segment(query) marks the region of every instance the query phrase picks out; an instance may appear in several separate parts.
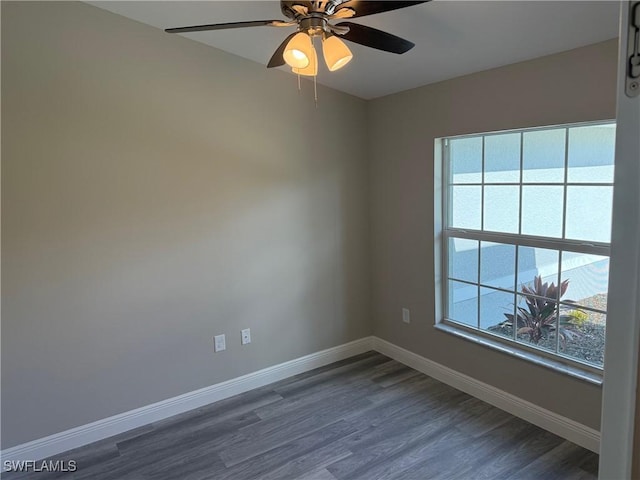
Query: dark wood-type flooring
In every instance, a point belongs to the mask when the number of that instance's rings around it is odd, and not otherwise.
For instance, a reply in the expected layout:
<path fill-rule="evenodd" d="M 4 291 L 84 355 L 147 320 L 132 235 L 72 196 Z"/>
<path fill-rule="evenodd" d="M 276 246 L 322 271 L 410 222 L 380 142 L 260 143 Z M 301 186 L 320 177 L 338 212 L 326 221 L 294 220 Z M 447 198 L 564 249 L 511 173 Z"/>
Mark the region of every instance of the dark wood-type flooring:
<path fill-rule="evenodd" d="M 194 480 L 303 479 L 307 480 L 458 479 L 593 479 L 597 477 L 597 455 L 377 353 L 370 352 L 281 381 L 60 455 L 54 459 L 76 460 L 78 469 L 75 473 L 2 474 L 7 479 L 48 480 L 54 478 L 81 480 Z"/>

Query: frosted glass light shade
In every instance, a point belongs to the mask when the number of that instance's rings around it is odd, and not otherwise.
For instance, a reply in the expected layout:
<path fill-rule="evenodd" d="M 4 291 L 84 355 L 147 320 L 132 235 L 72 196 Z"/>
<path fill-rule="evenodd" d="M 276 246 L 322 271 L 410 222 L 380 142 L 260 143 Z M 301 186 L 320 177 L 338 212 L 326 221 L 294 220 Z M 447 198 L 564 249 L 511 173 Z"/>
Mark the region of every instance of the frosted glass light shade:
<path fill-rule="evenodd" d="M 305 32 L 299 32 L 288 43 L 283 53 L 283 57 L 286 63 L 293 68 L 297 68 L 302 69 L 308 67 L 310 63 L 311 51 L 313 51 L 313 46 L 311 42 L 311 38 Z"/>
<path fill-rule="evenodd" d="M 296 74 L 307 76 L 316 76 L 318 72 L 318 64 L 317 55 L 315 50 L 312 45 L 309 55 L 309 64 L 304 68 L 292 68 L 293 72 Z"/>
<path fill-rule="evenodd" d="M 334 35 L 331 35 L 323 39 L 323 53 L 326 64 L 330 71 L 334 71 L 339 69 L 346 65 L 353 57 L 352 53 L 343 41 Z"/>

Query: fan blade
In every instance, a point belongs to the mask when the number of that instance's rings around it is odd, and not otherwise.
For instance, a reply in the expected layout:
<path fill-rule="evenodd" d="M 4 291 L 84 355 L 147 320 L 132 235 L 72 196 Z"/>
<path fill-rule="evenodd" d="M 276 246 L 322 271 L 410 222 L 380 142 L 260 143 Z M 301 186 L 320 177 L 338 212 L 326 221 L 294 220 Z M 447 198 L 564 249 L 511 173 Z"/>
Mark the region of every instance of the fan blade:
<path fill-rule="evenodd" d="M 285 48 L 289 42 L 298 32 L 296 31 L 285 38 L 285 39 L 279 46 L 274 53 L 266 67 L 269 68 L 278 67 L 285 64 L 285 61 L 283 55 Z"/>
<path fill-rule="evenodd" d="M 285 22 L 278 20 L 260 20 L 258 21 L 236 22 L 202 25 L 183 27 L 165 29 L 165 32 L 170 33 L 178 33 L 195 32 L 228 29 L 263 26 L 286 26 L 295 25 L 295 22 Z"/>
<path fill-rule="evenodd" d="M 406 40 L 386 32 L 366 26 L 349 22 L 342 22 L 336 25 L 340 27 L 345 26 L 349 28 L 348 32 L 341 36 L 343 39 L 369 47 L 398 54 L 404 53 L 414 47 L 414 43 L 410 42 Z"/>
<path fill-rule="evenodd" d="M 360 17 L 404 8 L 419 4 L 426 3 L 431 0 L 421 1 L 378 1 L 356 0 L 351 0 L 341 3 L 335 13 L 339 12 L 342 8 L 349 8 L 357 12 L 351 18 Z"/>

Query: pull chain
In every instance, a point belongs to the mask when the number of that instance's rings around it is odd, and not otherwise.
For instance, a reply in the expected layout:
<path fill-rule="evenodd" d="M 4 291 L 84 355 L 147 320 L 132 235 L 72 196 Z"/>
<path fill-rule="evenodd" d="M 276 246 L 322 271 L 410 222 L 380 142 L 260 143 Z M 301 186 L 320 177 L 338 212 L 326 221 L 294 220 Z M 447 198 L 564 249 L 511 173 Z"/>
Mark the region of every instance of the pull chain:
<path fill-rule="evenodd" d="M 318 106 L 317 85 L 317 67 L 316 70 L 314 77 L 313 75 L 314 91 L 314 98 L 315 105 L 316 109 Z M 312 43 L 312 48 L 315 50 L 316 37 L 312 37 L 311 39 Z M 317 56 L 316 58 L 316 63 L 317 61 Z"/>
<path fill-rule="evenodd" d="M 298 85 L 298 91 L 300 95 L 301 89 L 301 82 L 300 78 L 301 78 L 300 74 L 297 75 Z"/>
<path fill-rule="evenodd" d="M 317 109 L 318 105 L 317 86 L 317 81 L 316 83 L 317 75 L 314 75 L 314 96 L 315 106 Z"/>

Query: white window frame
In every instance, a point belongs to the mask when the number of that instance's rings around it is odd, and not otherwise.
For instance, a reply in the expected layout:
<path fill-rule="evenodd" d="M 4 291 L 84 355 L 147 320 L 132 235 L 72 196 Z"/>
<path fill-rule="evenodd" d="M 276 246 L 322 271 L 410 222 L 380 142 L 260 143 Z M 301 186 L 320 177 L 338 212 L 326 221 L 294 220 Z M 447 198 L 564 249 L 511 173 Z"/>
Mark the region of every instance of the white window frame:
<path fill-rule="evenodd" d="M 500 233 L 477 230 L 456 228 L 448 226 L 449 194 L 449 175 L 450 157 L 449 140 L 482 137 L 482 180 L 478 183 L 464 183 L 470 186 L 481 186 L 481 216 L 484 217 L 484 186 L 501 185 L 506 183 L 484 182 L 484 147 L 486 137 L 508 133 L 520 133 L 520 182 L 509 184 L 519 186 L 519 232 L 522 228 L 522 186 L 563 186 L 562 237 L 566 235 L 567 186 L 602 186 L 613 187 L 613 182 L 568 182 L 568 128 L 614 124 L 615 120 L 606 121 L 585 122 L 445 137 L 435 140 L 434 178 L 435 194 L 435 242 L 436 328 L 464 338 L 569 374 L 599 385 L 602 381 L 602 367 L 559 354 L 559 336 L 557 336 L 556 352 L 547 351 L 473 327 L 447 319 L 448 291 L 448 242 L 451 237 L 516 245 L 516 251 L 519 246 L 549 249 L 610 257 L 610 243 L 596 242 L 587 242 L 522 234 Z M 541 131 L 565 128 L 564 182 L 523 182 L 523 136 L 525 132 Z M 562 256 L 560 254 L 557 285 L 561 283 L 562 267 Z M 480 265 L 478 265 L 478 277 L 476 286 L 480 289 Z M 490 287 L 513 294 L 513 290 Z M 518 255 L 516 255 L 515 273 L 518 271 Z M 564 302 L 557 297 L 558 306 Z M 481 217 L 481 228 L 485 225 Z M 480 263 L 480 251 L 477 257 Z"/>

